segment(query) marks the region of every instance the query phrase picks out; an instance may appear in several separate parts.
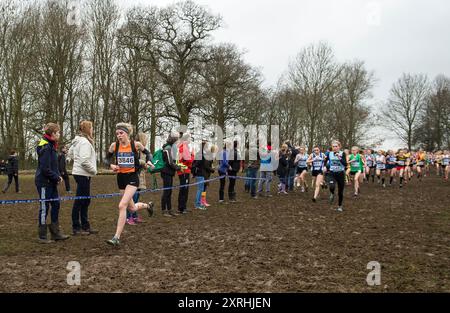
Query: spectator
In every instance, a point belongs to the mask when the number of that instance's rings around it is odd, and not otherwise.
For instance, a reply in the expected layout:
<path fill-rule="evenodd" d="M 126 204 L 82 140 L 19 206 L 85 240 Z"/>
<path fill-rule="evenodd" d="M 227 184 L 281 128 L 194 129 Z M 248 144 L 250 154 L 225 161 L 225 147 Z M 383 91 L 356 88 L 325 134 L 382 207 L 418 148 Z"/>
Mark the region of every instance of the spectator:
<path fill-rule="evenodd" d="M 201 148 L 196 154 L 196 158 L 192 166 L 192 173 L 195 178 L 197 185 L 197 189 L 195 203 L 195 209 L 206 210 L 206 206 L 203 204 L 202 197 L 204 193 L 204 182 L 207 170 L 208 172 L 207 165 L 208 167 L 207 161 L 205 158 L 206 141 L 203 141 Z"/>
<path fill-rule="evenodd" d="M 60 129 L 59 125 L 52 123 L 48 123 L 44 129 L 45 133 L 38 145 L 37 149 L 38 161 L 38 165 L 35 176 L 35 182 L 39 196 L 41 200 L 58 199 L 59 197 L 57 185 L 63 181 L 58 169 L 58 164 L 57 143 L 60 137 Z M 60 200 L 52 201 L 40 202 L 39 215 L 39 243 L 51 243 L 55 240 L 65 240 L 70 237 L 63 234 L 59 227 L 59 218 Z M 51 223 L 49 226 L 52 241 L 47 239 L 47 226 L 46 219 L 51 206 Z"/>
<path fill-rule="evenodd" d="M 4 193 L 8 190 L 11 184 L 13 179 L 14 179 L 15 183 L 15 189 L 16 193 L 20 193 L 19 188 L 19 182 L 18 178 L 19 170 L 19 162 L 17 154 L 15 150 L 11 150 L 6 166 L 6 171 L 8 176 L 8 180 L 4 187 L 5 188 L 1 191 Z"/>
<path fill-rule="evenodd" d="M 173 182 L 173 178 L 176 172 L 181 169 L 176 163 L 173 157 L 173 147 L 179 137 L 179 133 L 171 133 L 163 147 L 163 158 L 165 166 L 161 171 L 161 175 L 163 182 L 163 188 L 165 188 L 162 194 L 161 205 L 163 216 L 168 217 L 174 217 L 180 215 L 177 213 L 172 211 L 172 206 L 171 201 Z"/>
<path fill-rule="evenodd" d="M 289 165 L 290 151 L 287 145 L 288 144 L 283 144 L 279 153 L 279 162 L 277 170 L 277 174 L 279 178 L 280 184 L 279 182 L 278 194 L 287 194 L 286 190 L 287 184 L 288 173 L 289 169 Z"/>
<path fill-rule="evenodd" d="M 235 178 L 240 170 L 241 166 L 241 159 L 238 149 L 237 151 L 238 142 L 234 140 L 233 144 L 233 148 L 230 152 L 228 158 L 228 164 L 230 165 L 230 169 L 228 170 L 229 180 L 228 194 L 230 203 L 231 202 L 237 202 L 236 197 L 235 186 L 236 178 Z"/>
<path fill-rule="evenodd" d="M 250 147 L 250 148 L 246 150 L 244 168 L 246 168 L 246 177 L 251 178 L 247 181 L 249 182 L 249 186 L 248 187 L 252 198 L 257 198 L 256 189 L 256 180 L 258 172 L 258 170 L 260 166 L 260 158 L 259 154 L 258 147 Z"/>
<path fill-rule="evenodd" d="M 261 178 L 258 183 L 258 194 L 262 196 L 272 197 L 271 193 L 271 184 L 274 168 L 271 163 L 276 159 L 272 159 L 272 153 L 271 141 L 266 146 L 261 148 L 260 159 L 259 178 Z M 265 193 L 263 193 L 263 186 L 265 186 Z"/>
<path fill-rule="evenodd" d="M 74 138 L 69 151 L 69 157 L 74 160 L 72 174 L 77 184 L 76 195 L 90 197 L 90 189 L 92 177 L 97 174 L 97 159 L 94 147 L 93 128 L 92 122 L 88 121 L 81 121 L 79 128 L 79 134 Z M 72 225 L 73 235 L 85 235 L 96 234 L 99 232 L 93 229 L 92 230 L 88 217 L 88 210 L 90 203 L 90 199 L 78 199 L 74 201 L 72 209 Z"/>
<path fill-rule="evenodd" d="M 226 176 L 229 169 L 231 171 L 231 167 L 228 162 L 228 153 L 226 149 L 226 144 L 224 144 L 222 152 L 221 158 L 219 161 L 219 166 L 218 170 L 219 176 Z M 219 198 L 219 204 L 225 203 L 224 202 L 224 193 L 226 181 L 226 177 L 222 177 L 221 179 L 220 177 Z"/>
<path fill-rule="evenodd" d="M 298 153 L 298 150 L 293 146 L 289 140 L 285 142 L 288 147 L 288 152 L 289 156 L 288 165 L 287 180 L 286 182 L 288 191 L 293 191 L 294 187 L 294 181 L 296 174 L 296 167 L 295 160 Z"/>
<path fill-rule="evenodd" d="M 187 205 L 189 190 L 190 177 L 192 165 L 194 160 L 194 154 L 190 151 L 189 146 L 190 135 L 180 133 L 181 141 L 178 147 L 178 160 L 180 167 L 180 171 L 177 172 L 181 186 L 179 190 L 178 201 L 178 211 L 180 214 L 184 214 L 188 213 Z"/>
<path fill-rule="evenodd" d="M 205 162 L 205 175 L 204 177 L 206 181 L 210 179 L 211 173 L 212 175 L 215 171 L 215 170 L 213 166 L 213 162 L 218 149 L 217 150 L 217 146 L 213 145 L 211 145 L 207 151 L 207 156 Z M 210 207 L 210 203 L 209 205 L 206 198 L 207 193 L 207 189 L 209 185 L 209 181 L 204 183 L 204 188 L 201 199 L 201 204 L 206 207 Z"/>

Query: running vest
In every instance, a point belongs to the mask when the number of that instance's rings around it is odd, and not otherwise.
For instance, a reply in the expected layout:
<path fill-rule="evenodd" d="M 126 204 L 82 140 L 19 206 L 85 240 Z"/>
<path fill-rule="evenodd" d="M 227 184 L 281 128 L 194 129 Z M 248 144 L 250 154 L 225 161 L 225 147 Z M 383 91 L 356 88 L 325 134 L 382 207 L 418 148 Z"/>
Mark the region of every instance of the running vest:
<path fill-rule="evenodd" d="M 118 173 L 131 173 L 136 172 L 136 160 L 137 156 L 133 151 L 131 144 L 133 142 L 131 142 L 126 146 L 118 145 L 116 145 L 116 149 L 118 146 L 118 150 L 115 149 L 116 156 L 116 160 L 117 164 L 119 167 Z"/>
<path fill-rule="evenodd" d="M 352 162 L 350 163 L 351 171 L 354 172 L 358 171 L 362 171 L 362 168 L 363 164 L 361 159 L 361 155 L 359 154 L 355 155 L 351 154 L 349 158 L 351 160 L 349 161 L 356 160 L 356 162 Z"/>
<path fill-rule="evenodd" d="M 323 153 L 319 153 L 319 155 L 313 154 L 312 155 L 312 167 L 313 171 L 321 171 L 323 168 L 325 156 Z"/>
<path fill-rule="evenodd" d="M 419 166 L 423 166 L 425 162 L 426 158 L 426 155 L 421 153 L 418 153 L 417 156 L 417 163 Z"/>
<path fill-rule="evenodd" d="M 343 152 L 341 152 L 337 153 L 337 155 L 333 152 L 329 152 L 328 156 L 329 162 L 328 160 L 330 171 L 333 172 L 341 172 L 345 171 L 345 167 L 344 166 L 341 162 L 341 160 L 343 157 Z"/>
<path fill-rule="evenodd" d="M 442 157 L 442 164 L 443 166 L 447 166 L 450 165 L 450 155 L 446 155 Z"/>
<path fill-rule="evenodd" d="M 373 155 L 369 154 L 370 155 L 365 155 L 366 162 L 366 166 L 368 167 L 372 167 L 374 163 L 374 159 Z"/>
<path fill-rule="evenodd" d="M 400 155 L 397 159 L 397 165 L 400 166 L 405 166 L 408 158 L 406 157 L 408 156 L 404 156 L 400 157 Z"/>
<path fill-rule="evenodd" d="M 380 170 L 384 170 L 386 167 L 385 160 L 386 160 L 384 155 L 377 155 L 376 158 L 376 168 Z"/>
<path fill-rule="evenodd" d="M 303 156 L 298 155 L 300 156 L 300 159 L 299 159 L 297 167 L 300 168 L 306 168 L 307 166 L 307 161 L 309 157 L 309 155 L 307 154 L 303 154 Z"/>
<path fill-rule="evenodd" d="M 387 158 L 387 162 L 391 165 L 395 165 L 397 161 L 397 159 L 395 155 L 389 155 Z"/>

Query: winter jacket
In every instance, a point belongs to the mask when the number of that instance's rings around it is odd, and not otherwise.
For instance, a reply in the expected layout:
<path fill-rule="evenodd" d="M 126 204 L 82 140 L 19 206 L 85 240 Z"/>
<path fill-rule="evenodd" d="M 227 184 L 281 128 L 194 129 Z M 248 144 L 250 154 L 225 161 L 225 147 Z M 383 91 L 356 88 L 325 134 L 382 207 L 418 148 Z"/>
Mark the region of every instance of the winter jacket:
<path fill-rule="evenodd" d="M 260 155 L 260 171 L 269 172 L 271 172 L 275 170 L 274 166 L 272 166 L 272 160 L 274 161 L 273 163 L 275 163 L 276 155 L 275 156 L 272 150 L 272 147 L 268 145 L 262 152 Z"/>
<path fill-rule="evenodd" d="M 228 163 L 231 167 L 231 171 L 229 169 L 229 172 L 234 172 L 238 173 L 241 167 L 241 162 L 238 150 L 234 148 L 234 149 L 231 150 L 228 156 Z"/>
<path fill-rule="evenodd" d="M 39 143 L 36 150 L 38 157 L 38 166 L 35 175 L 35 183 L 38 188 L 43 187 L 48 187 L 57 185 L 60 179 L 60 175 L 58 167 L 58 154 L 55 148 L 55 143 L 43 137 Z"/>
<path fill-rule="evenodd" d="M 213 160 L 205 160 L 205 176 L 204 176 L 206 180 L 210 178 L 211 174 L 215 172 L 214 168 L 213 167 Z"/>
<path fill-rule="evenodd" d="M 97 175 L 97 165 L 96 154 L 95 150 L 93 146 L 88 139 L 82 136 L 76 136 L 73 140 L 70 148 L 68 153 L 68 157 L 74 161 L 72 172 L 72 175 L 75 175 L 91 177 Z"/>
<path fill-rule="evenodd" d="M 16 155 L 13 155 L 9 156 L 6 167 L 6 171 L 8 175 L 18 174 L 19 167 L 19 163 L 18 158 Z"/>
<path fill-rule="evenodd" d="M 65 176 L 68 175 L 66 167 L 66 154 L 61 152 L 58 156 L 58 168 L 61 175 L 61 176 Z"/>
<path fill-rule="evenodd" d="M 192 166 L 193 170 L 193 176 L 196 177 L 204 177 L 205 179 L 209 179 L 210 175 L 215 172 L 212 166 L 213 162 L 213 160 L 208 160 L 206 159 L 204 154 L 202 154 L 202 159 L 200 160 L 196 160 L 194 161 Z"/>
<path fill-rule="evenodd" d="M 287 176 L 289 167 L 289 157 L 288 155 L 281 152 L 279 154 L 279 162 L 277 170 L 277 174 L 279 177 L 283 177 Z"/>
<path fill-rule="evenodd" d="M 179 145 L 178 150 L 178 162 L 183 165 L 187 167 L 183 169 L 182 169 L 177 172 L 178 175 L 189 174 L 190 174 L 194 159 L 194 154 L 189 151 L 189 147 L 187 142 L 183 142 Z"/>
<path fill-rule="evenodd" d="M 219 160 L 219 166 L 218 170 L 219 174 L 223 175 L 226 174 L 229 169 L 228 156 L 227 150 L 223 150 L 222 155 L 222 160 Z"/>
<path fill-rule="evenodd" d="M 164 159 L 165 166 L 161 171 L 162 174 L 165 174 L 170 176 L 174 176 L 176 172 L 180 170 L 181 169 L 176 163 L 172 155 L 172 144 L 168 143 L 165 143 L 163 147 L 163 161 Z"/>
<path fill-rule="evenodd" d="M 296 157 L 299 152 L 299 151 L 292 146 L 293 145 L 288 145 L 290 152 L 291 152 L 290 155 L 288 163 L 289 168 L 295 168 L 296 166 L 295 161 Z"/>
<path fill-rule="evenodd" d="M 245 160 L 243 166 L 243 168 L 248 169 L 259 169 L 260 165 L 260 160 L 259 149 L 257 148 L 252 148 L 246 151 Z"/>

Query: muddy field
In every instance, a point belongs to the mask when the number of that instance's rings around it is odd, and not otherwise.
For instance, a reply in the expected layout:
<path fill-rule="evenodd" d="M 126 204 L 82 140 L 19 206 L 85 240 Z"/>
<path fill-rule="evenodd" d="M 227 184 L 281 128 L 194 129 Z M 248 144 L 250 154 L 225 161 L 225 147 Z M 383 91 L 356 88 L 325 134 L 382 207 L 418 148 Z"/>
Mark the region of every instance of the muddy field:
<path fill-rule="evenodd" d="M 151 218 L 142 212 L 146 223 L 135 226 L 126 226 L 119 249 L 106 245 L 105 241 L 114 235 L 117 213 L 118 198 L 97 200 L 91 204 L 90 219 L 93 226 L 101 232 L 97 235 L 77 237 L 51 245 L 36 244 L 38 204 L 1 206 L 0 233 L 0 292 L 344 292 L 450 292 L 450 183 L 432 175 L 421 182 L 413 181 L 401 190 L 397 186 L 384 189 L 375 184 L 363 185 L 361 197 L 353 200 L 351 187 L 346 188 L 343 213 L 336 213 L 327 201 L 328 191 L 324 190 L 318 203 L 311 203 L 311 192 L 303 194 L 298 191 L 288 195 L 254 199 L 244 192 L 243 182 L 237 184 L 239 203 L 218 205 L 218 182 L 212 183 L 208 192 L 208 200 L 212 206 L 206 211 L 196 211 L 174 218 L 163 218 L 159 209 L 159 194 L 144 194 L 143 199 L 157 202 L 155 216 Z M 1 199 L 37 198 L 32 176 L 21 178 L 23 194 L 16 195 L 11 188 L 8 194 L 0 194 Z M 115 176 L 100 176 L 93 179 L 93 194 L 116 192 Z M 70 261 L 78 261 L 81 265 L 81 286 L 69 286 L 65 280 L 69 271 L 65 268 Z M 370 287 L 366 282 L 369 261 L 378 261 L 381 265 L 381 286 Z M 60 217 L 62 229 L 68 233 L 71 229 L 71 201 L 63 203 Z M 194 190 L 190 191 L 189 204 L 193 208 Z M 173 201 L 176 206 L 178 191 L 174 191 Z M 0 186 L 4 183 L 6 177 L 1 175 Z"/>

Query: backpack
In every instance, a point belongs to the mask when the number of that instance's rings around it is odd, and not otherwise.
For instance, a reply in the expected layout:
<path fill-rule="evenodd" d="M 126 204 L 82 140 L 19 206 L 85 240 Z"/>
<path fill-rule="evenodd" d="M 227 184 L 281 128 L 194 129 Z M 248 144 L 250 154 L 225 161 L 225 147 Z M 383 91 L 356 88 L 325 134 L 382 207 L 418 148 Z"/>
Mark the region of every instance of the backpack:
<path fill-rule="evenodd" d="M 160 149 L 154 152 L 152 163 L 155 165 L 154 169 L 148 168 L 148 172 L 151 173 L 156 173 L 161 172 L 164 167 L 166 166 L 163 156 L 163 151 L 164 150 Z"/>
<path fill-rule="evenodd" d="M 140 153 L 137 151 L 134 140 L 131 140 L 131 145 L 132 151 L 134 155 L 135 171 L 138 172 L 141 170 L 140 161 L 139 162 L 140 157 Z M 115 149 L 116 165 L 117 165 L 118 156 L 119 146 L 120 145 L 119 141 L 116 141 Z"/>

